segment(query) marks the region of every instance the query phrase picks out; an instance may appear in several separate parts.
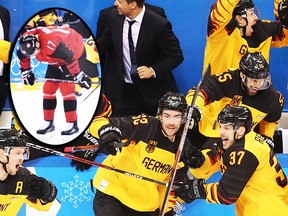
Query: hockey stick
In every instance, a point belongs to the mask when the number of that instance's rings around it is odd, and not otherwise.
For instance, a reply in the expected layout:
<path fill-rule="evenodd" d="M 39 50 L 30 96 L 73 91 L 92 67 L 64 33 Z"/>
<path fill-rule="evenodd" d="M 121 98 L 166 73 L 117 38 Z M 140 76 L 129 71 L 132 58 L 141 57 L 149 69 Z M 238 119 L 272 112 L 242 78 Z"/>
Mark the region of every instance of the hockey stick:
<path fill-rule="evenodd" d="M 188 109 L 188 112 L 187 119 L 184 126 L 180 141 L 178 148 L 178 149 L 175 155 L 175 159 L 171 173 L 169 182 L 166 191 L 162 206 L 160 213 L 160 216 L 164 216 L 164 215 L 168 200 L 173 184 L 176 174 L 177 168 L 184 145 L 190 123 L 192 119 L 193 110 L 195 106 L 196 99 L 199 93 L 202 82 L 208 78 L 210 76 L 211 72 L 211 68 L 210 64 L 209 64 L 204 75 L 200 80 L 197 85 L 196 84 L 195 90 L 191 104 Z"/>
<path fill-rule="evenodd" d="M 85 159 L 72 155 L 60 152 L 60 151 L 53 150 L 53 149 L 27 142 L 26 145 L 29 147 L 52 154 L 68 158 L 94 166 L 100 167 L 105 169 L 113 171 L 129 176 L 139 179 L 154 183 L 164 186 L 168 187 L 168 183 L 163 182 L 156 180 L 140 175 L 126 171 L 115 168 L 99 163 Z"/>
<path fill-rule="evenodd" d="M 97 90 L 100 85 L 100 80 L 99 83 L 86 97 L 79 103 L 82 103 L 86 101 L 86 100 L 95 92 L 96 88 Z M 100 94 L 101 94 L 101 93 L 100 92 Z"/>
<path fill-rule="evenodd" d="M 41 82 L 49 81 L 62 82 L 73 83 L 77 84 L 77 82 L 73 80 L 65 80 L 61 79 L 47 78 L 37 78 L 36 81 Z M 22 79 L 20 78 L 12 78 L 9 80 L 14 81 L 22 81 Z M 101 84 L 101 83 L 100 79 L 99 81 L 93 82 L 91 80 L 91 84 L 99 84 L 97 85 Z"/>
<path fill-rule="evenodd" d="M 90 145 L 78 146 L 74 146 L 66 147 L 64 148 L 64 152 L 69 153 L 73 153 L 79 151 L 95 150 L 99 148 L 99 145 L 95 144 L 96 145 Z M 121 148 L 127 146 L 127 143 L 125 142 L 123 143 L 116 143 L 112 145 L 116 148 Z"/>

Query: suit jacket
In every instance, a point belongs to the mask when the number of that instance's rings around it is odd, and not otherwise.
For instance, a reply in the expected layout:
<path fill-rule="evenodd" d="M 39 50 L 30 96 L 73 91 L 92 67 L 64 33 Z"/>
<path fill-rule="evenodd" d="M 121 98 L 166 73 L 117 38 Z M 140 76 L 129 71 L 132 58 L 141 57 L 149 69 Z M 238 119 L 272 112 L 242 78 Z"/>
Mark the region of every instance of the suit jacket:
<path fill-rule="evenodd" d="M 148 106 L 158 107 L 158 100 L 168 91 L 178 92 L 178 89 L 176 83 L 172 74 L 172 70 L 180 64 L 184 59 L 182 51 L 180 47 L 179 41 L 173 32 L 171 24 L 168 20 L 157 14 L 147 9 L 145 11 L 141 25 L 136 48 L 136 57 L 138 66 L 143 66 L 152 67 L 156 74 L 156 78 L 152 78 L 140 81 L 140 83 L 135 85 L 139 91 L 143 102 Z M 125 16 L 119 15 L 117 10 L 113 10 L 109 13 L 108 26 L 102 38 L 97 40 L 97 42 L 100 54 L 111 49 L 116 53 L 114 57 L 109 56 L 109 60 L 107 63 L 107 67 L 103 74 L 103 79 L 104 93 L 112 102 L 121 100 L 123 96 L 123 88 L 124 84 L 123 73 L 123 62 L 122 39 L 123 27 Z"/>
<path fill-rule="evenodd" d="M 9 87 L 8 88 L 9 78 L 9 64 L 5 64 L 4 63 L 3 74 L 4 75 L 0 76 L 0 115 L 5 104 L 8 93 Z M 9 11 L 5 8 L 1 6 L 0 7 L 0 18 L 1 20 L 4 33 L 4 40 L 9 41 L 10 20 L 10 15 Z"/>

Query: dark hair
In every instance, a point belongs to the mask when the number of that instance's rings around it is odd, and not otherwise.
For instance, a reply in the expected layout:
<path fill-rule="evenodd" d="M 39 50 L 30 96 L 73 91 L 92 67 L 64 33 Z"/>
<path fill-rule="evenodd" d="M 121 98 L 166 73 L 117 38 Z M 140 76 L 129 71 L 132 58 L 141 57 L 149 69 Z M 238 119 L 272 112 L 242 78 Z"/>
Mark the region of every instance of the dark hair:
<path fill-rule="evenodd" d="M 134 1 L 137 3 L 138 7 L 142 8 L 145 3 L 145 0 L 125 0 L 129 3 L 130 3 Z"/>

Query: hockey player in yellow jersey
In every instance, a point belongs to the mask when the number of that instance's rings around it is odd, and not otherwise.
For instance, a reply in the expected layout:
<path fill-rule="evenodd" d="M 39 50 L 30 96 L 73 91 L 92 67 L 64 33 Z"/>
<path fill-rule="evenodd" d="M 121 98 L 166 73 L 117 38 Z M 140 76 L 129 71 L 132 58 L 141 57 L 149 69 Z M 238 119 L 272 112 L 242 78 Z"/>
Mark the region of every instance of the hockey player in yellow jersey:
<path fill-rule="evenodd" d="M 185 122 L 187 106 L 184 95 L 177 93 L 168 92 L 159 100 L 158 118 L 143 114 L 139 116 L 125 117 L 115 117 L 107 118 L 103 117 L 94 119 L 89 129 L 91 134 L 97 138 L 101 139 L 100 143 L 103 152 L 110 155 L 104 160 L 103 164 L 119 169 L 156 180 L 164 182 L 168 182 L 175 158 L 182 132 L 182 124 Z M 124 215 L 129 215 L 134 216 L 141 215 L 158 216 L 165 196 L 166 187 L 161 185 L 135 178 L 105 169 L 100 167 L 94 177 L 93 184 L 97 189 L 93 207 L 95 215 L 107 216 Z M 113 142 L 120 142 L 120 139 L 125 139 L 132 140 L 127 147 L 123 147 L 120 152 L 116 152 Z M 181 161 L 185 163 L 186 158 L 190 158 L 188 149 L 191 144 L 186 139 Z M 171 211 L 168 207 L 167 211 Z M 166 213 L 168 215 L 175 215 Z"/>
<path fill-rule="evenodd" d="M 14 129 L 2 129 L 0 132 L 0 215 L 16 215 L 24 203 L 38 210 L 44 211 L 48 211 L 57 194 L 57 189 L 53 183 L 46 179 L 35 175 L 22 166 L 23 161 L 29 159 L 29 149 L 26 145 L 26 142 L 20 134 Z"/>
<path fill-rule="evenodd" d="M 196 107 L 194 111 L 196 122 L 198 121 L 198 129 L 189 130 L 188 135 L 190 142 L 198 147 L 205 142 L 207 137 L 214 138 L 219 138 L 219 135 L 217 131 L 213 129 L 213 125 L 220 111 L 228 105 L 235 106 L 239 105 L 248 107 L 252 113 L 253 125 L 252 130 L 259 126 L 259 131 L 255 131 L 265 136 L 270 140 L 270 143 L 273 147 L 273 136 L 282 112 L 284 101 L 283 95 L 272 86 L 271 81 L 269 65 L 263 56 L 259 52 L 251 53 L 247 52 L 241 59 L 238 69 L 231 71 L 229 70 L 223 73 L 211 76 L 204 82 L 196 99 Z M 187 103 L 191 103 L 195 91 L 193 87 L 188 93 L 186 97 Z"/>
<path fill-rule="evenodd" d="M 275 47 L 279 48 L 288 45 L 288 15 L 288 2 L 285 0 L 274 0 L 274 13 L 278 21 L 264 20 L 259 20 L 254 10 L 254 4 L 252 0 L 218 0 L 212 5 L 210 15 L 208 21 L 208 26 L 207 39 L 204 57 L 204 71 L 210 63 L 212 69 L 211 74 L 221 73 L 229 68 L 237 68 L 241 58 L 247 51 L 252 52 L 261 52 L 261 53 L 269 63 L 270 47 Z"/>
<path fill-rule="evenodd" d="M 218 122 L 219 126 L 217 129 L 221 138 L 220 142 L 214 143 L 213 148 L 200 151 L 194 156 L 195 168 L 189 170 L 197 179 L 195 179 L 179 183 L 179 188 L 174 192 L 188 203 L 196 199 L 205 199 L 209 203 L 229 205 L 236 203 L 236 216 L 286 216 L 288 211 L 288 189 L 287 178 L 273 151 L 263 137 L 255 132 L 251 131 L 252 124 L 252 116 L 250 111 L 247 107 L 239 106 L 228 106 L 222 110 L 218 116 Z M 217 182 L 206 184 L 204 180 L 217 171 L 221 171 L 222 175 L 221 179 Z"/>

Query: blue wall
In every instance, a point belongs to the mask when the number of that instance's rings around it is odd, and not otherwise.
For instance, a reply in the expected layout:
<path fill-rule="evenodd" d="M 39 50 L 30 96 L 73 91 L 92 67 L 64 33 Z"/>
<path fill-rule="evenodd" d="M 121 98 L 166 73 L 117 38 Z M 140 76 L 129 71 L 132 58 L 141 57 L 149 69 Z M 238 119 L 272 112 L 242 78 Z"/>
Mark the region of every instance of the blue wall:
<path fill-rule="evenodd" d="M 174 31 L 180 41 L 184 54 L 185 60 L 174 72 L 175 77 L 181 92 L 185 94 L 191 87 L 197 83 L 201 76 L 204 50 L 206 39 L 206 24 L 210 6 L 215 0 L 177 0 L 147 0 L 148 3 L 161 6 L 165 9 L 167 15 L 173 26 Z M 51 7 L 60 7 L 70 10 L 78 15 L 87 23 L 94 34 L 96 31 L 96 24 L 100 9 L 113 5 L 114 1 L 108 0 L 8 0 L 0 0 L 0 4 L 8 8 L 11 14 L 11 40 L 15 39 L 18 32 L 26 21 L 37 12 L 43 9 Z M 288 68 L 288 48 L 276 49 L 271 50 L 271 70 L 274 86 L 287 98 L 287 76 L 285 68 Z M 273 9 L 273 0 L 266 1 L 254 0 L 255 4 L 259 7 L 261 14 L 260 18 L 270 19 L 274 20 Z M 285 111 L 288 111 L 288 105 L 286 102 Z"/>

